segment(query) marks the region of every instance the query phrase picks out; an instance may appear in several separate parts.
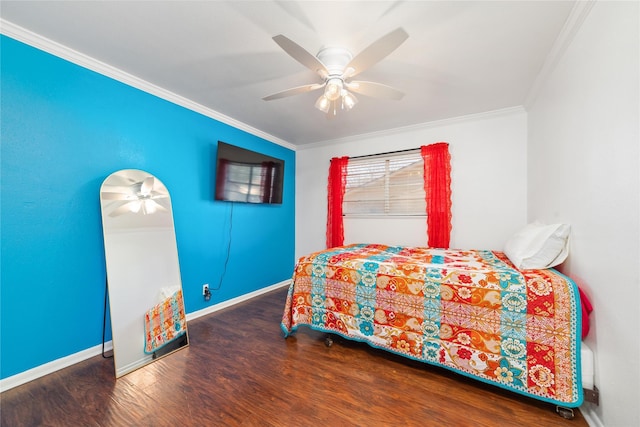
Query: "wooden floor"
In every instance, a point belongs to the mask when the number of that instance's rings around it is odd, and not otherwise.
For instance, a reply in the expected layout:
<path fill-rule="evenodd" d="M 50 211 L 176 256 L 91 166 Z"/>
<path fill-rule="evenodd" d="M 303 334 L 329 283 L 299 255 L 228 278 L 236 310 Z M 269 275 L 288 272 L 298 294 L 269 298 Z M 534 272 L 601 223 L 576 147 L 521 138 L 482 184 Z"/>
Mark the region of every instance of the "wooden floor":
<path fill-rule="evenodd" d="M 392 355 L 364 344 L 337 339 L 332 347 L 325 347 L 323 334 L 302 327 L 294 336 L 284 339 L 279 325 L 287 289 L 279 289 L 249 301 L 189 322 L 190 346 L 116 380 L 112 360 L 99 356 L 0 394 L 0 420 L 2 426 L 271 426 L 515 426 L 576 427 L 588 425 L 578 410 L 574 420 L 565 420 L 556 414 L 554 406 L 510 393 L 463 377 L 444 370 Z"/>

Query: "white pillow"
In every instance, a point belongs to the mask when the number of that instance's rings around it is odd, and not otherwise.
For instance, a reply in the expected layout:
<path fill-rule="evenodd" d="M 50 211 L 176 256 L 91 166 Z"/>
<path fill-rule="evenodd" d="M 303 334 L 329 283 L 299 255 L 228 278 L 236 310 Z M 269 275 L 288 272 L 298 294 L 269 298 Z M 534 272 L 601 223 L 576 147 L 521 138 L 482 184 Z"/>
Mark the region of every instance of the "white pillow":
<path fill-rule="evenodd" d="M 563 262 L 566 258 L 568 254 L 568 247 L 570 228 L 570 224 L 553 224 L 547 225 L 536 221 L 536 222 L 529 224 L 515 234 L 506 242 L 504 251 L 507 256 L 516 267 L 521 270 L 534 269 L 544 269 L 553 267 Z"/>

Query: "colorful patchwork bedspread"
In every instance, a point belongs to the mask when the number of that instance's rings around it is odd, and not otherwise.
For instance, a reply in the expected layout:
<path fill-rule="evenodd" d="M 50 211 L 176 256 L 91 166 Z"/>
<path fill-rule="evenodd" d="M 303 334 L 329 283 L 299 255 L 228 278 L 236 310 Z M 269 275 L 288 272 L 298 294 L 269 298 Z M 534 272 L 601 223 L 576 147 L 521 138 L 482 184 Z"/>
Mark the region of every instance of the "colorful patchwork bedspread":
<path fill-rule="evenodd" d="M 145 342 L 144 353 L 151 354 L 186 333 L 186 318 L 184 310 L 184 306 L 182 290 L 178 290 L 172 295 L 147 311 L 144 316 Z"/>
<path fill-rule="evenodd" d="M 298 261 L 288 293 L 281 326 L 287 337 L 301 325 L 366 342 L 372 346 L 441 367 L 534 398 L 567 407 L 578 407 L 583 401 L 580 368 L 580 316 L 578 291 L 574 282 L 554 270 L 518 271 L 502 252 L 483 250 L 452 250 L 358 244 L 329 249 L 303 257 Z"/>

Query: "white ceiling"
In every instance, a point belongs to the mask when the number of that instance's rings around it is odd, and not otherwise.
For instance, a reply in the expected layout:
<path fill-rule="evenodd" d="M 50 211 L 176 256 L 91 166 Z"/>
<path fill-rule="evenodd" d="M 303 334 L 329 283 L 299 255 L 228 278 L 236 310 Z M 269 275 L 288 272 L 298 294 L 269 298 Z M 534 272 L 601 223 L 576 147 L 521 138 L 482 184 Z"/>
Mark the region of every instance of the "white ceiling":
<path fill-rule="evenodd" d="M 575 1 L 175 1 L 171 2 L 151 1 L 123 2 L 103 1 L 2 1 L 0 11 L 2 19 L 113 67 L 285 142 L 295 145 L 331 140 L 523 105 L 565 24 Z M 374 41 L 398 27 L 405 28 L 409 39 L 383 60 L 358 76 L 359 80 L 374 81 L 395 87 L 407 93 L 401 101 L 375 99 L 360 95 L 358 104 L 350 112 L 339 112 L 335 119 L 329 120 L 313 106 L 319 91 L 267 102 L 262 97 L 292 87 L 321 81 L 319 77 L 286 54 L 271 38 L 279 33 L 284 35 L 315 55 L 325 45 L 346 47 L 355 55 Z"/>

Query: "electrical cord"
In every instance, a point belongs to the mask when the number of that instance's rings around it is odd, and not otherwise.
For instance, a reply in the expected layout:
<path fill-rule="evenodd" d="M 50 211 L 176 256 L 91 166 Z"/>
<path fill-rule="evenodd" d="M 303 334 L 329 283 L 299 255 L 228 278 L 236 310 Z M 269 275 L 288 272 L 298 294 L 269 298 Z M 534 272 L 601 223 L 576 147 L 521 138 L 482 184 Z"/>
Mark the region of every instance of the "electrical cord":
<path fill-rule="evenodd" d="M 222 273 L 218 284 L 215 288 L 211 288 L 212 292 L 220 289 L 227 271 L 227 268 L 230 257 L 230 252 L 232 239 L 232 235 L 233 217 L 234 202 L 231 202 L 230 214 L 229 219 L 229 228 L 228 239 L 226 259 L 225 260 Z"/>

